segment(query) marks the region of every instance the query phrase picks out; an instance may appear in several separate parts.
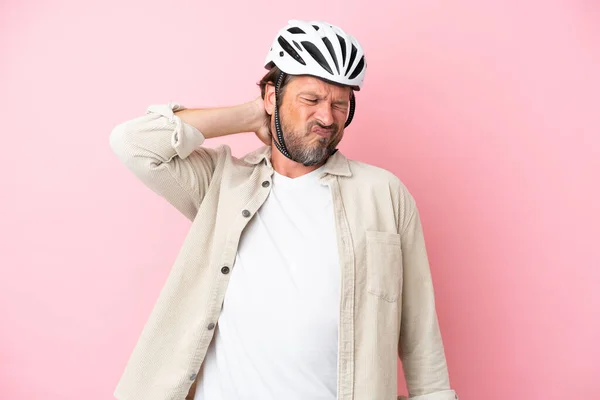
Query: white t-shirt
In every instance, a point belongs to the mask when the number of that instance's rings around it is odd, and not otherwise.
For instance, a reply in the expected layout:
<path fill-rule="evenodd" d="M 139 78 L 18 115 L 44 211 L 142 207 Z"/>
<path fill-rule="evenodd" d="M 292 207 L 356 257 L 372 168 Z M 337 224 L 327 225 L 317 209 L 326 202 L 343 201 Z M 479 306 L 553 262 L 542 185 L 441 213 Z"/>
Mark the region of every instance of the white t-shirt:
<path fill-rule="evenodd" d="M 200 371 L 195 400 L 333 400 L 337 398 L 337 372 L 340 272 L 332 199 L 329 188 L 317 182 L 323 167 L 293 180 L 274 171 L 272 187 L 268 199 L 251 220 L 243 233 L 214 337 Z"/>

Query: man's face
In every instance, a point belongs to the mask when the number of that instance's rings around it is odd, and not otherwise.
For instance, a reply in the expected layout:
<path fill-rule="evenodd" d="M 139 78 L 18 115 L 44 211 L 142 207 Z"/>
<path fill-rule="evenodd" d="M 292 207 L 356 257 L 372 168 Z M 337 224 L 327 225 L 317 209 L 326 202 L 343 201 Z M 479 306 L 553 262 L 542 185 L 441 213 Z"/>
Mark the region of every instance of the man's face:
<path fill-rule="evenodd" d="M 317 165 L 324 162 L 342 139 L 345 124 L 348 112 L 351 89 L 327 83 L 317 78 L 306 76 L 296 76 L 285 86 L 282 104 L 279 111 L 280 120 L 286 146 L 293 159 L 306 166 Z M 275 134 L 274 120 L 273 118 L 271 130 Z"/>

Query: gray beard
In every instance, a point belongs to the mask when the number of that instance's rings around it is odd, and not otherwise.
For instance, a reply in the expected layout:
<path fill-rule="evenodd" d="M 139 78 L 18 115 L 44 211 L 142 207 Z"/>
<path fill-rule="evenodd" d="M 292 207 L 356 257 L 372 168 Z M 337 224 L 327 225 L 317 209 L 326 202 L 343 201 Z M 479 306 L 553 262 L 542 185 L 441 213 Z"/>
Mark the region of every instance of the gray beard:
<path fill-rule="evenodd" d="M 319 140 L 319 145 L 307 146 L 305 142 L 307 137 L 306 132 L 302 133 L 293 130 L 289 125 L 282 121 L 280 116 L 281 126 L 283 131 L 284 139 L 287 150 L 293 160 L 306 166 L 312 166 L 324 163 L 335 149 L 341 138 L 339 138 L 327 144 L 328 140 L 326 137 Z M 309 133 L 316 124 L 313 123 L 307 127 Z M 334 129 L 337 134 L 337 125 L 334 125 Z M 275 141 L 276 135 L 272 135 Z"/>

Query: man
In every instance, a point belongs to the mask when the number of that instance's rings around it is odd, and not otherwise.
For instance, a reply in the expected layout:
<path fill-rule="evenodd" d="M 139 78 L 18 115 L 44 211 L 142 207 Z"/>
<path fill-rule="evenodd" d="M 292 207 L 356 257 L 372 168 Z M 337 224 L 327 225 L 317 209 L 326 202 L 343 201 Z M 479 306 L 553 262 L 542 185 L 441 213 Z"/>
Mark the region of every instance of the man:
<path fill-rule="evenodd" d="M 458 397 L 450 388 L 445 357 L 435 309 L 434 295 L 422 230 L 415 201 L 397 177 L 382 169 L 345 158 L 336 148 L 354 114 L 354 93 L 362 87 L 366 66 L 363 50 L 355 38 L 329 23 L 292 21 L 277 34 L 266 60 L 267 75 L 260 81 L 261 97 L 238 106 L 190 110 L 176 104 L 151 106 L 144 115 L 116 126 L 111 135 L 111 146 L 119 158 L 144 184 L 163 197 L 193 222 L 190 231 L 114 394 L 121 400 L 235 400 L 242 399 L 363 400 L 396 399 L 398 355 L 403 363 L 410 397 L 422 400 L 453 400 Z M 267 145 L 241 158 L 233 157 L 228 146 L 213 148 L 201 146 L 206 139 L 243 132 L 254 132 Z"/>

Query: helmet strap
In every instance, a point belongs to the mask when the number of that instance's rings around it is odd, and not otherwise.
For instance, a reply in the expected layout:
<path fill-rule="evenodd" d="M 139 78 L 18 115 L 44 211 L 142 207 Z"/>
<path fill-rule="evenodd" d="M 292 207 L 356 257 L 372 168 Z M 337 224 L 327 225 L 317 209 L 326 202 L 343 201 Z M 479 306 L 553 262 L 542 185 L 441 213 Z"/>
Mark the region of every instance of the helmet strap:
<path fill-rule="evenodd" d="M 282 154 L 291 160 L 294 161 L 288 151 L 284 141 L 279 115 L 278 108 L 277 104 L 281 85 L 285 76 L 285 74 L 282 70 L 279 74 L 275 87 L 275 106 L 274 110 L 275 118 L 275 127 L 278 140 L 274 140 L 275 145 Z"/>
<path fill-rule="evenodd" d="M 345 123 L 345 127 L 349 126 L 353 119 L 353 118 L 355 111 L 356 106 L 355 101 L 354 91 L 351 91 L 350 98 L 349 113 L 347 119 Z"/>

